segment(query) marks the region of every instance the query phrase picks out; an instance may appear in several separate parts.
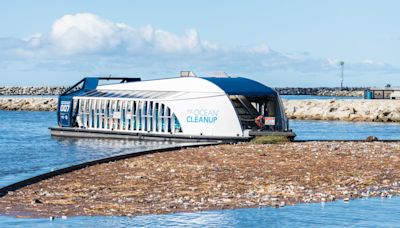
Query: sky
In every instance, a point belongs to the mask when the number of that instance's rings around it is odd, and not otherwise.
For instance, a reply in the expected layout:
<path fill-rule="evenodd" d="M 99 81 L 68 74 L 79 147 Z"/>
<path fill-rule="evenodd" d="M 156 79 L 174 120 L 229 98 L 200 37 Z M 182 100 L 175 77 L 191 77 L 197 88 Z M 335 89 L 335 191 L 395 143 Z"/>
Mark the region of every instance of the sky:
<path fill-rule="evenodd" d="M 383 86 L 387 84 L 400 86 L 400 13 L 400 2 L 395 0 L 369 1 L 354 0 L 320 1 L 303 0 L 291 1 L 272 1 L 267 0 L 231 1 L 224 0 L 182 1 L 178 0 L 160 1 L 149 0 L 145 1 L 94 1 L 62 0 L 58 1 L 42 0 L 34 1 L 4 0 L 0 9 L 0 86 L 71 85 L 85 76 L 101 76 L 140 77 L 144 80 L 179 76 L 180 70 L 191 70 L 199 76 L 211 76 L 223 71 L 230 75 L 247 77 L 275 87 L 292 87 L 340 86 L 339 62 L 344 60 L 344 86 Z"/>

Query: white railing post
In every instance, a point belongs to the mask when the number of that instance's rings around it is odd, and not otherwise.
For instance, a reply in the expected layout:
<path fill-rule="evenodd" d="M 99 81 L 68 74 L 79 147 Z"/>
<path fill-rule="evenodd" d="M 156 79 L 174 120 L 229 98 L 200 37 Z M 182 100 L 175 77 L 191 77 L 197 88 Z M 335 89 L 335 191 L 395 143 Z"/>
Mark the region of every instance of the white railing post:
<path fill-rule="evenodd" d="M 153 101 L 152 112 L 152 132 L 156 132 L 156 102 Z"/>
<path fill-rule="evenodd" d="M 158 132 L 162 132 L 162 104 L 160 103 L 158 103 L 158 115 L 157 119 L 158 125 Z"/>

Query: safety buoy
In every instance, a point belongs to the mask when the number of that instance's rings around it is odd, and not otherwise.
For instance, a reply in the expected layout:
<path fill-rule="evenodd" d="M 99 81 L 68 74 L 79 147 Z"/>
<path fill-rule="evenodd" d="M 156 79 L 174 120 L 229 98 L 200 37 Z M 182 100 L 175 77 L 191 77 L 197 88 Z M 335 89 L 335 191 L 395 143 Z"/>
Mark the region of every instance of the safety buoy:
<path fill-rule="evenodd" d="M 264 127 L 265 123 L 265 119 L 264 119 L 263 115 L 259 115 L 261 116 L 258 116 L 255 120 L 256 125 L 260 128 Z"/>

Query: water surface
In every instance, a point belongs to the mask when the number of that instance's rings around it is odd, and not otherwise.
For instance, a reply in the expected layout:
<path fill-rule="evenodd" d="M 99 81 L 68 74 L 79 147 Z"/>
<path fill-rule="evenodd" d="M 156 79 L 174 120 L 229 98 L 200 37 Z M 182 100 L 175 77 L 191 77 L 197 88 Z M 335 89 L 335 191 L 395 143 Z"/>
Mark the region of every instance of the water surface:
<path fill-rule="evenodd" d="M 297 135 L 295 139 L 298 140 L 363 140 L 370 136 L 374 136 L 379 139 L 386 140 L 400 140 L 400 123 L 364 122 L 331 121 L 300 120 L 290 120 L 289 125 Z"/>
<path fill-rule="evenodd" d="M 1 118 L 0 130 L 2 133 L 0 139 L 0 159 L 3 165 L 0 168 L 0 187 L 19 181 L 32 176 L 64 167 L 83 162 L 102 158 L 113 155 L 136 152 L 148 149 L 153 149 L 170 146 L 176 146 L 178 143 L 166 142 L 107 139 L 97 139 L 59 138 L 50 136 L 49 126 L 54 126 L 56 117 L 54 112 L 30 112 L 0 111 L 0 120 Z M 400 124 L 396 123 L 372 123 L 356 122 L 330 121 L 290 121 L 290 126 L 297 135 L 296 140 L 354 139 L 364 139 L 372 134 L 380 139 L 396 139 L 400 140 Z M 188 143 L 181 143 L 178 145 L 185 145 Z"/>
<path fill-rule="evenodd" d="M 133 226 L 160 227 L 168 226 L 177 227 L 281 227 L 289 226 L 294 227 L 338 227 L 349 226 L 360 227 L 364 226 L 373 227 L 397 227 L 400 223 L 400 198 L 386 199 L 373 198 L 373 199 L 352 201 L 347 204 L 340 202 L 322 204 L 304 204 L 292 207 L 279 208 L 247 209 L 212 211 L 197 213 L 182 213 L 176 214 L 143 216 L 131 218 L 127 217 L 73 217 L 66 220 L 58 219 L 52 222 L 47 219 L 18 219 L 11 217 L 0 217 L 0 227 L 16 226 L 23 227 L 105 227 L 129 227 Z M 90 139 L 56 138 L 50 136 L 48 126 L 55 126 L 55 112 L 26 112 L 0 111 L 0 129 L 2 133 L 0 137 L 0 159 L 2 163 L 0 167 L 0 187 L 13 183 L 22 179 L 63 167 L 82 162 L 97 159 L 108 156 L 134 152 L 146 149 L 177 145 L 164 142 L 152 142 L 124 140 Z M 290 121 L 290 125 L 296 133 L 298 139 L 364 139 L 371 134 L 381 139 L 400 139 L 400 124 L 374 123 L 356 123 L 337 121 Z"/>
<path fill-rule="evenodd" d="M 54 126 L 56 118 L 55 112 L 31 112 L 23 111 L 19 112 L 11 111 L 0 111 L 0 132 L 2 132 L 0 139 L 0 161 L 2 161 L 0 168 L 0 187 L 2 187 L 30 177 L 57 169 L 88 161 L 94 160 L 114 155 L 118 155 L 165 147 L 182 146 L 189 143 L 183 143 L 156 141 L 146 141 L 124 140 L 113 139 L 67 138 L 51 137 L 48 127 Z"/>
<path fill-rule="evenodd" d="M 313 204 L 302 204 L 280 208 L 260 208 L 211 211 L 192 213 L 182 213 L 162 215 L 153 215 L 133 217 L 107 217 L 103 216 L 89 217 L 70 217 L 65 220 L 58 218 L 53 221 L 49 221 L 49 219 L 17 219 L 10 217 L 0 217 L 0 226 L 8 226 L 15 225 L 25 227 L 132 227 L 376 227 L 399 227 L 400 221 L 400 197 L 387 199 L 375 198 L 355 200 L 345 203 L 341 201 L 330 203 L 321 204 L 317 203 Z"/>

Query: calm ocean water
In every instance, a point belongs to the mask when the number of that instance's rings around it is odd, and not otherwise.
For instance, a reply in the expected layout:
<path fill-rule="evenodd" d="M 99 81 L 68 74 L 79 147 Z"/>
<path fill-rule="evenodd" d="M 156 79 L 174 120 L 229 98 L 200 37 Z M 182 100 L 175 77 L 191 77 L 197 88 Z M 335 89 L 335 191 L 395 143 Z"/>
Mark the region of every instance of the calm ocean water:
<path fill-rule="evenodd" d="M 0 167 L 0 187 L 25 179 L 32 176 L 75 164 L 111 156 L 141 151 L 149 149 L 154 149 L 188 144 L 186 143 L 177 143 L 154 141 L 141 141 L 108 139 L 91 139 L 63 138 L 51 137 L 48 127 L 56 125 L 55 112 L 26 112 L 0 111 L 0 117 L 1 121 L 0 128 L 1 135 L 0 140 L 0 159 L 3 163 Z"/>
<path fill-rule="evenodd" d="M 112 227 L 116 228 L 121 227 L 229 227 L 372 227 L 376 228 L 381 227 L 399 227 L 400 223 L 400 197 L 387 199 L 375 198 L 355 200 L 348 203 L 341 201 L 323 204 L 303 204 L 280 208 L 261 208 L 228 210 L 210 211 L 195 213 L 182 213 L 163 215 L 156 215 L 132 217 L 70 217 L 65 220 L 59 218 L 52 221 L 48 219 L 17 219 L 9 217 L 0 217 L 0 226 L 7 227 L 11 226 L 30 227 Z"/>
<path fill-rule="evenodd" d="M 26 227 L 49 226 L 63 227 L 78 226 L 96 226 L 101 225 L 121 227 L 126 226 L 148 226 L 152 227 L 169 225 L 174 226 L 235 226 L 239 227 L 248 226 L 310 226 L 333 225 L 342 226 L 354 223 L 361 225 L 366 225 L 365 221 L 372 222 L 368 224 L 374 227 L 382 224 L 392 226 L 397 226 L 392 221 L 399 221 L 400 200 L 396 198 L 388 200 L 373 199 L 353 201 L 348 204 L 339 203 L 328 203 L 323 208 L 320 204 L 304 205 L 274 209 L 248 209 L 154 216 L 145 216 L 133 218 L 109 217 L 78 217 L 50 222 L 46 219 L 17 219 L 9 217 L 0 217 L 0 227 L 15 225 Z M 0 129 L 2 133 L 0 137 L 0 159 L 2 163 L 0 167 L 0 187 L 13 183 L 31 176 L 74 164 L 113 155 L 133 152 L 151 148 L 156 148 L 176 145 L 171 143 L 159 142 L 145 142 L 122 140 L 88 139 L 71 139 L 51 137 L 48 127 L 55 125 L 55 112 L 20 112 L 0 111 Z M 330 122 L 324 121 L 291 121 L 291 127 L 298 135 L 297 139 L 364 139 L 371 134 L 381 139 L 400 139 L 400 124 L 367 123 Z"/>

